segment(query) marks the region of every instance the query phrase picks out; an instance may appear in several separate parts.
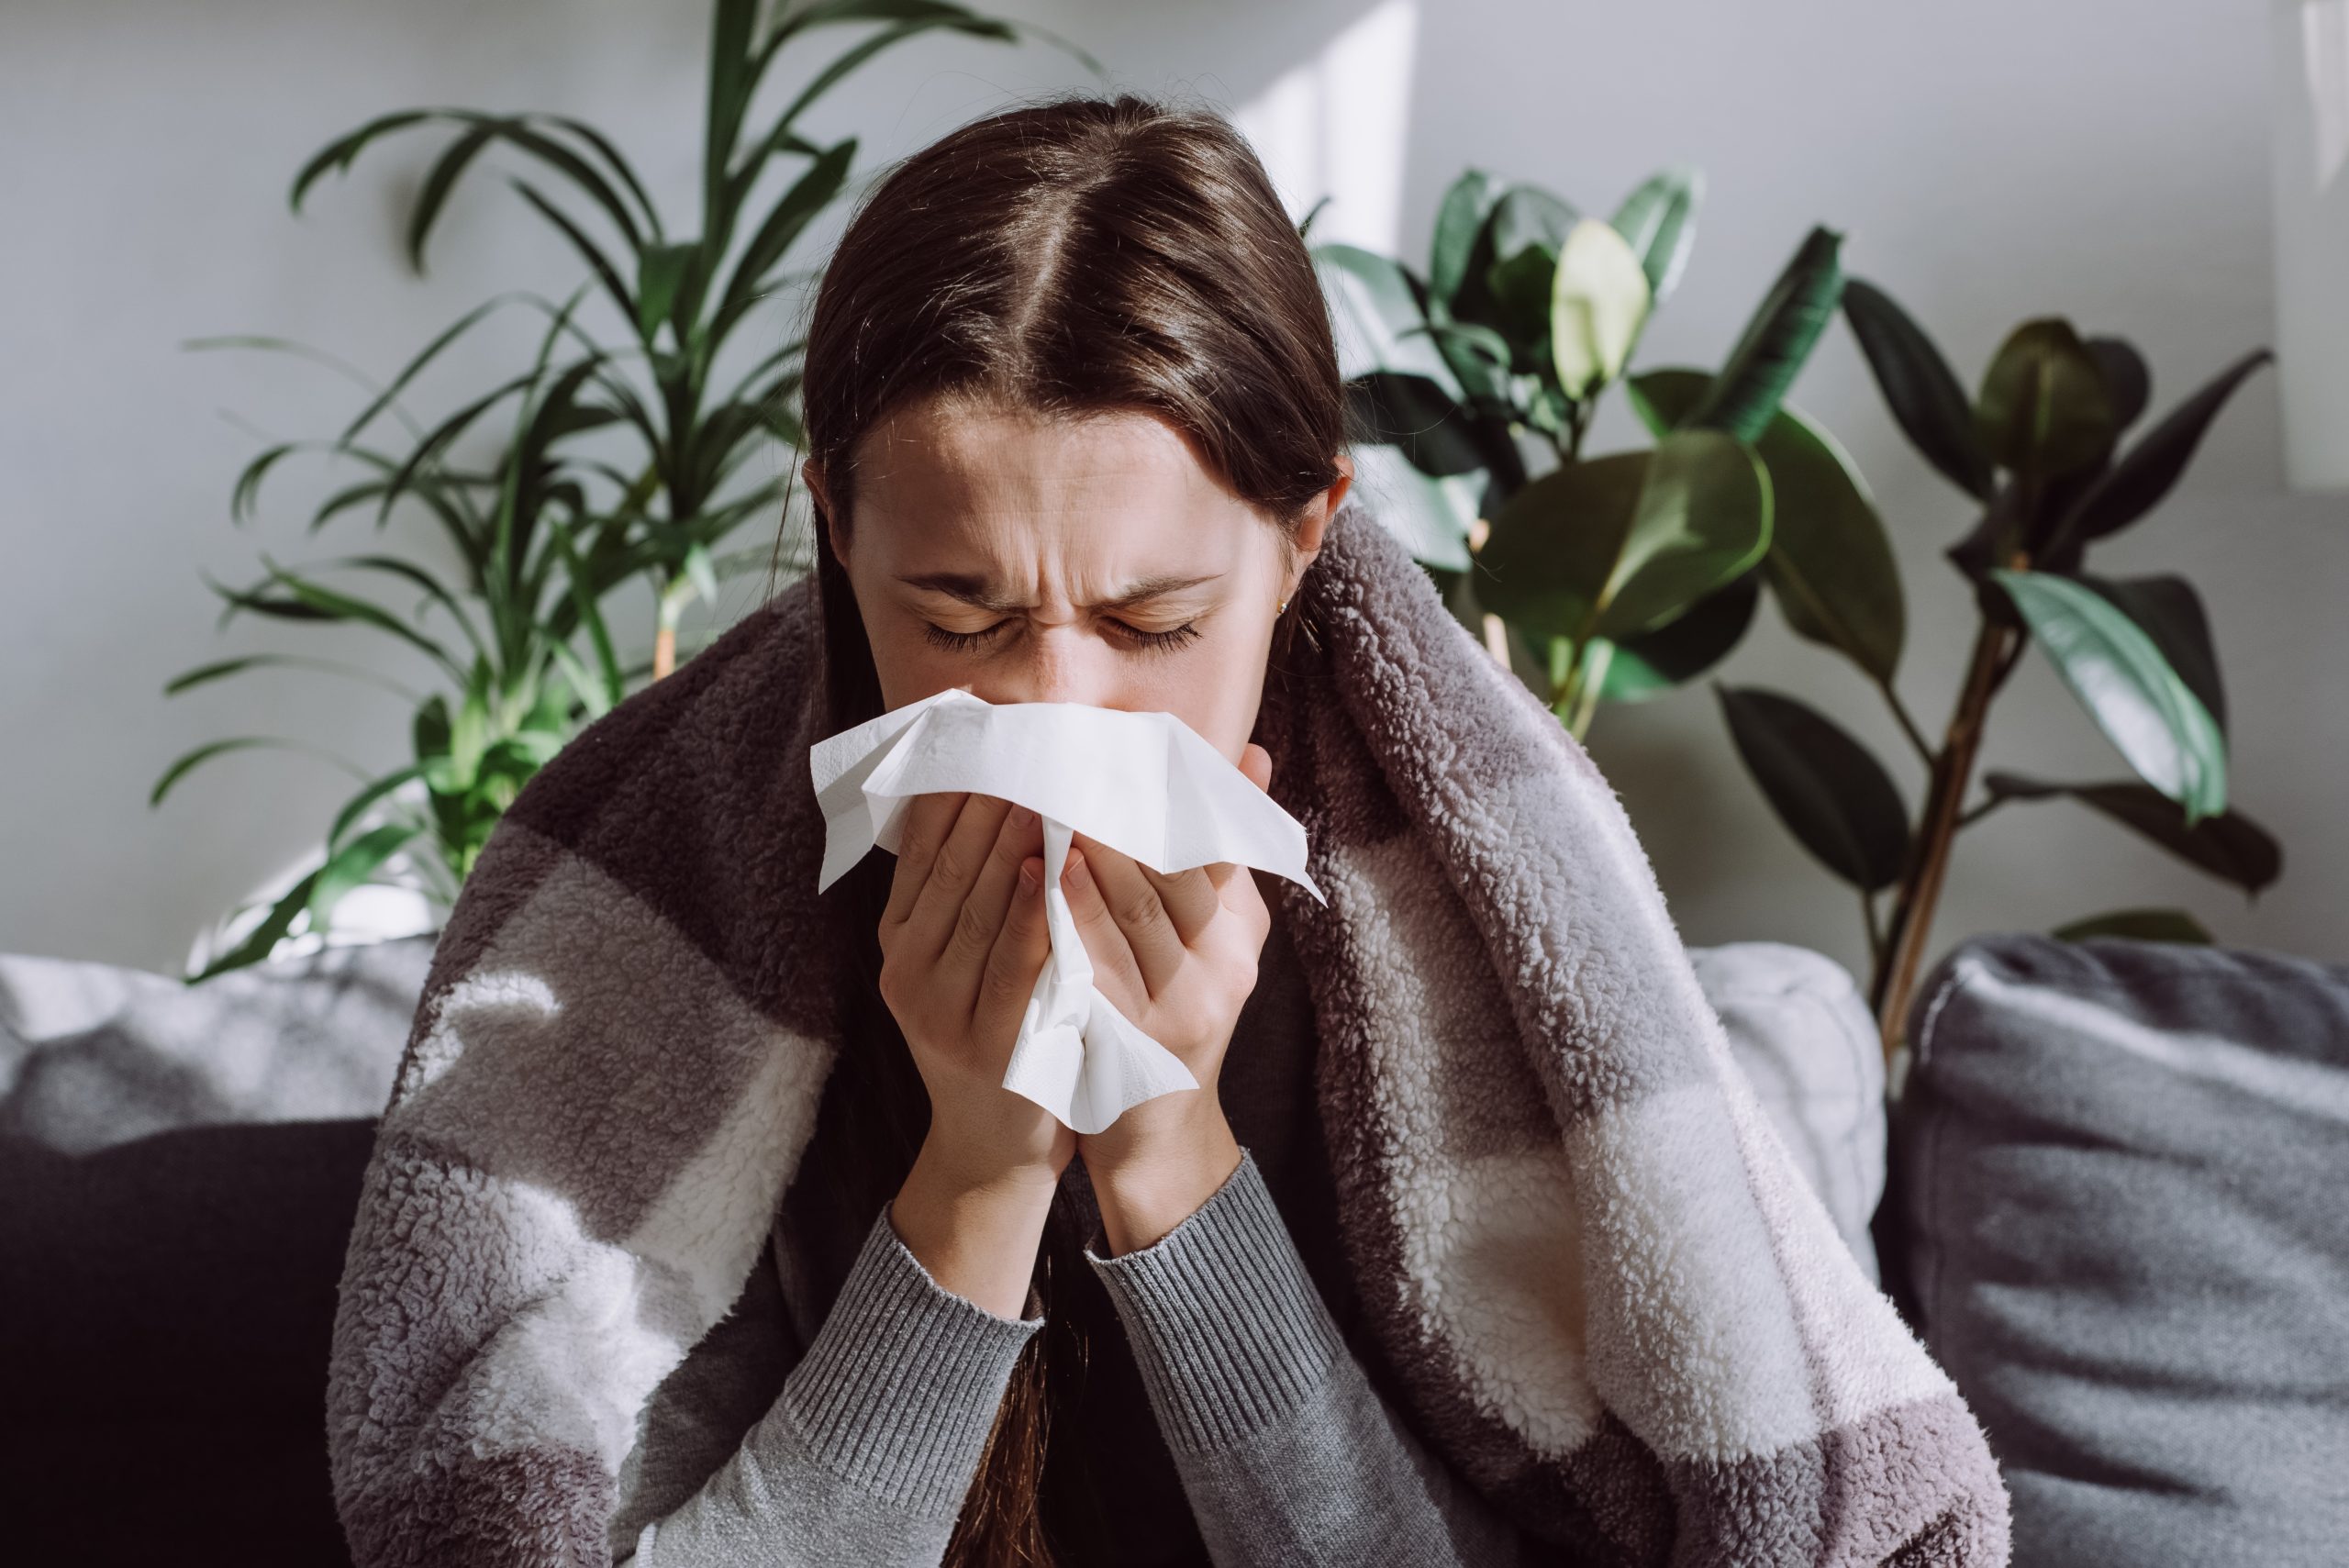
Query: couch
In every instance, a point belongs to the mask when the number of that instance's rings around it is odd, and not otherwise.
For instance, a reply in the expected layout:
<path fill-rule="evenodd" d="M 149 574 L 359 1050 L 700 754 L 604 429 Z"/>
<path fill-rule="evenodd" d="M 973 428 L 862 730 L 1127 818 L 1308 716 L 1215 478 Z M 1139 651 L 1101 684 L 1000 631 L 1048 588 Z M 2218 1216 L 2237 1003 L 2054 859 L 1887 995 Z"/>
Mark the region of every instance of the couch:
<path fill-rule="evenodd" d="M 1962 942 L 1920 985 L 1890 1118 L 1873 1022 L 1847 971 L 1816 951 L 1769 941 L 1691 950 L 1691 962 L 1775 1128 L 1867 1273 L 1884 1284 L 1984 1418 L 2017 1502 L 2017 1564 L 2336 1563 L 2349 1557 L 2349 970 L 2277 955 L 2106 939 L 2078 944 L 2013 932 Z M 326 1480 L 322 1407 L 325 1355 L 351 1210 L 435 940 L 429 936 L 324 952 L 184 987 L 169 977 L 52 959 L 0 956 L 0 1456 L 11 1489 L 10 1556 L 28 1562 L 324 1563 L 344 1561 Z"/>

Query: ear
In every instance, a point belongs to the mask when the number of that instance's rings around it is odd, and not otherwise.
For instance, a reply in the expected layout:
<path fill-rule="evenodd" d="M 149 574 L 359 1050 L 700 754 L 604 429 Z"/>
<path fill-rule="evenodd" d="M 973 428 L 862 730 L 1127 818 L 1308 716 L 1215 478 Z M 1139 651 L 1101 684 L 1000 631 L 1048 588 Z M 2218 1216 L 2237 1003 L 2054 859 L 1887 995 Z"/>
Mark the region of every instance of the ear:
<path fill-rule="evenodd" d="M 1341 507 L 1350 489 L 1354 469 L 1353 458 L 1341 452 L 1332 460 L 1340 473 L 1317 502 L 1308 508 L 1300 523 L 1295 543 L 1296 563 L 1287 592 L 1293 596 L 1306 571 L 1319 550 L 1328 522 Z"/>
<path fill-rule="evenodd" d="M 810 458 L 801 463 L 800 476 L 810 495 L 818 526 L 824 529 L 833 553 L 845 566 L 847 560 L 847 540 L 836 526 L 820 462 Z"/>

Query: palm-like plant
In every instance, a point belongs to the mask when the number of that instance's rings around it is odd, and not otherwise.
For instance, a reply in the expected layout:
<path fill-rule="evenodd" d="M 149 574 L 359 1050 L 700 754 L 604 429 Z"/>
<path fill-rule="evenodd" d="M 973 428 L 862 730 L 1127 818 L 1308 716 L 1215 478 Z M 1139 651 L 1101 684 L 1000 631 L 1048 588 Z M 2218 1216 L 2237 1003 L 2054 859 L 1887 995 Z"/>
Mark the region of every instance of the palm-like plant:
<path fill-rule="evenodd" d="M 729 354 L 763 305 L 813 275 L 785 265 L 809 224 L 845 191 L 858 140 L 819 144 L 799 129 L 806 113 L 851 72 L 898 42 L 933 30 L 1009 43 L 1025 32 L 1067 50 L 1098 75 L 1099 62 L 1042 28 L 990 18 L 946 0 L 820 0 L 763 11 L 756 0 L 717 0 L 712 14 L 698 232 L 674 231 L 617 145 L 572 117 L 417 108 L 378 117 L 320 150 L 294 180 L 292 206 L 384 139 L 427 128 L 452 132 L 418 189 L 406 219 L 406 256 L 417 272 L 451 194 L 494 149 L 520 159 L 533 172 L 508 176 L 516 196 L 571 246 L 589 274 L 580 291 L 560 304 L 527 291 L 498 295 L 440 332 L 332 438 L 271 444 L 239 476 L 231 510 L 240 523 L 253 513 L 266 476 L 294 453 L 323 452 L 365 472 L 316 508 L 310 531 L 351 512 L 371 511 L 379 532 L 403 503 L 430 517 L 453 551 L 457 568 L 373 551 L 290 571 L 265 557 L 266 576 L 245 589 L 211 584 L 235 614 L 367 628 L 426 654 L 449 688 L 412 699 L 414 761 L 363 784 L 336 816 L 318 868 L 275 900 L 257 927 L 191 981 L 264 959 L 295 928 L 323 934 L 338 900 L 403 856 L 436 899 L 451 900 L 500 815 L 538 767 L 643 676 L 658 679 L 674 668 L 682 613 L 765 552 L 719 553 L 740 524 L 775 516 L 783 484 L 752 460 L 801 438 L 795 405 L 804 343 L 795 340 Z M 428 425 L 408 415 L 403 395 L 438 357 L 495 311 L 536 311 L 546 324 L 529 365 Z M 828 61 L 770 117 L 753 119 L 760 94 L 786 49 L 825 28 L 859 24 L 875 28 Z M 657 613 L 649 659 L 624 664 L 600 607 L 613 589 L 641 577 L 652 589 Z M 264 665 L 306 665 L 387 684 L 371 672 L 296 656 L 262 654 L 222 661 L 183 673 L 164 688 L 173 694 Z M 196 747 L 164 770 L 150 806 L 206 760 L 247 747 L 312 748 L 273 737 L 240 737 Z M 328 569 L 367 573 L 421 594 L 411 614 L 318 579 Z M 469 462 L 462 450 L 503 418 L 494 454 Z M 208 342 L 309 353 L 297 345 L 250 338 Z M 598 300 L 617 322 L 596 326 Z"/>

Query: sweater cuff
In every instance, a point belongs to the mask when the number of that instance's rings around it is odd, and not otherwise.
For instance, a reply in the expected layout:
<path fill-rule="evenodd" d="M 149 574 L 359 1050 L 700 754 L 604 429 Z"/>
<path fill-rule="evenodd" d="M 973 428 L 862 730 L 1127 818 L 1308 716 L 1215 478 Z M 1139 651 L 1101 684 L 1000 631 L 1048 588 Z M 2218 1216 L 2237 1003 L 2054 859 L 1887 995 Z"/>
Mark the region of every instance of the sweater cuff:
<path fill-rule="evenodd" d="M 895 1504 L 926 1513 L 952 1513 L 962 1506 L 1020 1351 L 1043 1326 L 1043 1318 L 1006 1319 L 941 1285 L 896 1234 L 885 1203 L 824 1322 L 782 1391 L 778 1406 L 810 1455 L 834 1473 Z"/>
<path fill-rule="evenodd" d="M 1320 1388 L 1343 1348 L 1342 1337 L 1308 1274 L 1249 1149 L 1242 1148 L 1241 1163 L 1218 1191 L 1171 1231 L 1145 1249 L 1106 1259 L 1088 1245 L 1085 1254 L 1116 1306 L 1169 1447 L 1190 1453 L 1231 1447 L 1283 1419 Z"/>

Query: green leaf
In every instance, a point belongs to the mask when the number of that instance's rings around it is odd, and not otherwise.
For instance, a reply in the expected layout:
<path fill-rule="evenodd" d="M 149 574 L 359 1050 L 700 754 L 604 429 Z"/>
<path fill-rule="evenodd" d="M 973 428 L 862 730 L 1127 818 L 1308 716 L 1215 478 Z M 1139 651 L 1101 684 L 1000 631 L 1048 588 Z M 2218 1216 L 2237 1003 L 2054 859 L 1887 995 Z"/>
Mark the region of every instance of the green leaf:
<path fill-rule="evenodd" d="M 260 747 L 281 747 L 289 743 L 275 738 L 262 737 L 241 737 L 210 742 L 197 747 L 177 759 L 166 769 L 151 790 L 149 802 L 150 808 L 159 806 L 172 787 L 195 767 L 215 756 L 239 750 Z"/>
<path fill-rule="evenodd" d="M 1423 473 L 1436 477 L 1469 473 L 1486 466 L 1486 455 L 1469 417 L 1438 384 L 1424 376 L 1376 372 L 1346 384 L 1348 410 L 1357 440 L 1393 443 Z"/>
<path fill-rule="evenodd" d="M 2191 583 L 2172 573 L 2121 579 L 2078 572 L 2074 577 L 2105 596 L 2149 635 L 2170 665 L 2209 711 L 2223 735 L 2227 722 L 2225 699 L 2208 617 Z"/>
<path fill-rule="evenodd" d="M 2100 937 L 2210 945 L 2216 939 L 2188 913 L 2176 909 L 2135 908 L 2084 918 L 2052 929 L 2049 934 L 2062 940 L 2078 941 Z"/>
<path fill-rule="evenodd" d="M 1824 228 L 1811 229 L 1760 305 L 1729 358 L 1686 424 L 1724 431 L 1742 440 L 1753 441 L 1766 428 L 1838 306 L 1842 285 L 1839 256 L 1842 235 Z"/>
<path fill-rule="evenodd" d="M 1650 311 L 1650 285 L 1636 254 L 1611 225 L 1587 218 L 1570 230 L 1554 269 L 1550 308 L 1550 337 L 1555 373 L 1567 396 L 1581 401 L 1620 375 Z"/>
<path fill-rule="evenodd" d="M 1475 233 L 1464 263 L 1464 276 L 1449 303 L 1453 317 L 1492 327 L 1517 342 L 1528 341 L 1545 326 L 1550 267 L 1579 215 L 1557 196 L 1531 185 L 1517 184 L 1507 187 L 1493 203 Z M 1505 298 L 1503 289 L 1517 299 L 1514 310 Z M 1506 269 L 1515 261 L 1518 275 L 1512 277 Z M 1536 261 L 1522 261 L 1529 251 L 1536 253 Z"/>
<path fill-rule="evenodd" d="M 1998 568 L 1988 575 L 2006 589 L 2033 637 L 2087 712 L 2141 777 L 2185 807 L 2188 825 L 2226 810 L 2226 763 L 2224 740 L 2211 714 L 2166 661 L 2153 639 L 2124 613 L 2091 588 L 2053 574 Z"/>
<path fill-rule="evenodd" d="M 267 915 L 233 951 L 220 956 L 187 982 L 194 984 L 229 971 L 267 961 L 278 941 L 287 934 L 295 918 L 308 907 L 311 893 L 319 873 L 314 871 L 284 894 Z"/>
<path fill-rule="evenodd" d="M 1789 696 L 1759 688 L 1733 688 L 1715 686 L 1737 750 L 1775 810 L 1803 847 L 1842 880 L 1871 893 L 1895 884 L 1902 873 L 1909 831 L 1905 807 L 1888 774 L 1867 749 L 1825 715 Z"/>
<path fill-rule="evenodd" d="M 759 300 L 770 273 L 811 219 L 833 201 L 843 187 L 859 142 L 852 137 L 823 151 L 785 192 L 765 217 L 739 259 L 711 326 L 712 343 L 721 342 L 735 322 Z"/>
<path fill-rule="evenodd" d="M 1668 622 L 1615 645 L 1601 681 L 1601 697 L 1608 702 L 1641 701 L 1677 688 L 1719 663 L 1738 645 L 1751 624 L 1760 598 L 1762 573 L 1750 570 L 1726 586 L 1699 600 Z"/>
<path fill-rule="evenodd" d="M 343 806 L 331 825 L 327 840 L 328 851 L 330 855 L 340 846 L 346 832 L 375 803 L 396 791 L 399 787 L 421 775 L 422 767 L 411 763 L 371 782 Z"/>
<path fill-rule="evenodd" d="M 348 893 L 369 881 L 386 861 L 417 837 L 420 829 L 412 823 L 393 823 L 376 827 L 331 855 L 315 874 L 308 906 L 311 929 L 325 932 L 334 906 Z"/>
<path fill-rule="evenodd" d="M 1898 667 L 1905 639 L 1905 596 L 1888 535 L 1853 460 L 1830 434 L 1789 406 L 1783 406 L 1753 447 L 1769 475 L 1772 497 L 1770 546 L 1764 570 L 1791 628 L 1798 635 L 1842 652 L 1874 678 L 1889 681 Z M 1634 409 L 1659 437 L 1679 425 L 1702 395 L 1708 378 L 1701 371 L 1675 369 L 1644 373 L 1625 384 Z"/>
<path fill-rule="evenodd" d="M 640 339 L 650 345 L 661 323 L 669 317 L 677 303 L 680 288 L 701 249 L 696 243 L 669 243 L 646 247 L 640 259 L 636 323 Z M 685 333 L 682 328 L 677 334 L 682 343 Z"/>
<path fill-rule="evenodd" d="M 2234 809 L 2189 822 L 2176 801 L 2135 780 L 2078 784 L 2043 782 L 1994 770 L 1984 775 L 1985 786 L 1998 799 L 2036 799 L 2063 796 L 2079 801 L 2203 871 L 2254 895 L 2279 877 L 2283 858 L 2278 843 L 2267 831 Z"/>
<path fill-rule="evenodd" d="M 1971 405 L 1944 359 L 1923 330 L 1887 295 L 1862 279 L 1848 279 L 1842 296 L 1843 312 L 1897 422 L 1913 444 L 1939 472 L 1968 494 L 1986 502 L 1991 496 L 1994 476 L 1988 461 L 1975 439 Z"/>
<path fill-rule="evenodd" d="M 2211 423 L 2242 381 L 2275 357 L 2270 350 L 2259 349 L 2244 356 L 2172 412 L 2132 447 L 2080 500 L 2050 539 L 2049 553 L 2069 541 L 2092 539 L 2111 534 L 2143 517 L 2167 495 L 2186 469 Z"/>
<path fill-rule="evenodd" d="M 289 192 L 289 207 L 297 214 L 309 187 L 328 170 L 345 173 L 358 154 L 373 140 L 421 123 L 431 117 L 425 111 L 406 110 L 383 116 L 336 139 L 312 157 L 297 174 Z"/>
<path fill-rule="evenodd" d="M 2049 317 L 2022 323 L 2008 337 L 1987 372 L 1975 408 L 1975 439 L 1994 462 L 2030 480 L 2047 480 L 2099 462 L 2110 450 L 2117 430 L 2114 406 L 2099 366 L 2067 321 Z"/>
<path fill-rule="evenodd" d="M 1629 195 L 1611 221 L 1640 260 L 1650 291 L 1652 306 L 1661 306 L 1676 285 L 1693 244 L 1696 213 L 1703 195 L 1704 181 L 1701 172 L 1692 167 L 1674 167 L 1653 175 Z"/>
<path fill-rule="evenodd" d="M 1714 431 L 1675 433 L 1651 452 L 1622 453 L 1563 466 L 1523 485 L 1504 503 L 1478 555 L 1477 597 L 1487 608 L 1532 633 L 1578 641 L 1596 634 L 1620 642 L 1663 624 L 1733 580 L 1758 560 L 1769 542 L 1768 481 L 1744 446 Z"/>
<path fill-rule="evenodd" d="M 1364 442 L 1353 448 L 1354 473 L 1350 495 L 1364 498 L 1372 516 L 1402 541 L 1416 560 L 1443 571 L 1466 572 L 1472 562 L 1466 540 L 1476 516 L 1485 484 L 1480 473 L 1435 479 L 1416 469 L 1394 446 Z"/>
<path fill-rule="evenodd" d="M 1439 208 L 1434 226 L 1429 273 L 1430 293 L 1447 309 L 1451 309 L 1468 272 L 1471 256 L 1497 196 L 1488 175 L 1473 167 L 1460 175 L 1447 190 Z"/>
<path fill-rule="evenodd" d="M 2094 337 L 2084 339 L 2084 346 L 2098 366 L 2112 405 L 2115 431 L 2126 431 L 2145 411 L 2151 394 L 2151 372 L 2138 350 L 2126 340 L 2112 337 Z"/>
<path fill-rule="evenodd" d="M 478 124 L 457 138 L 429 169 L 410 211 L 406 238 L 406 250 L 412 270 L 420 274 L 425 272 L 424 254 L 429 234 L 460 176 L 496 134 L 493 124 Z"/>
<path fill-rule="evenodd" d="M 1311 253 L 1341 336 L 1341 369 L 1353 375 L 1381 369 L 1427 376 L 1456 398 L 1464 395 L 1450 363 L 1431 334 L 1419 291 L 1400 263 L 1358 247 L 1332 242 L 1316 248 Z"/>

